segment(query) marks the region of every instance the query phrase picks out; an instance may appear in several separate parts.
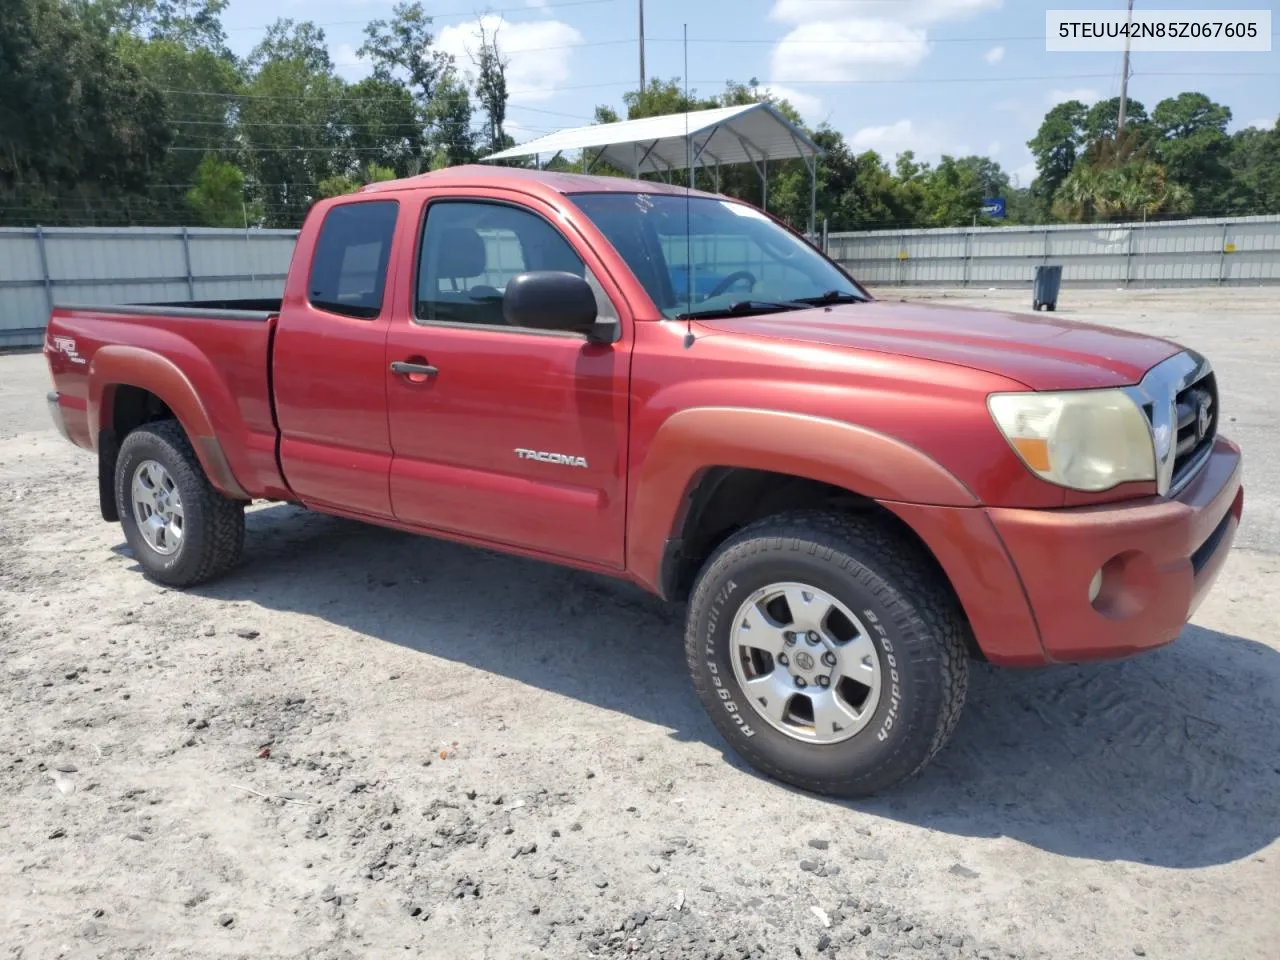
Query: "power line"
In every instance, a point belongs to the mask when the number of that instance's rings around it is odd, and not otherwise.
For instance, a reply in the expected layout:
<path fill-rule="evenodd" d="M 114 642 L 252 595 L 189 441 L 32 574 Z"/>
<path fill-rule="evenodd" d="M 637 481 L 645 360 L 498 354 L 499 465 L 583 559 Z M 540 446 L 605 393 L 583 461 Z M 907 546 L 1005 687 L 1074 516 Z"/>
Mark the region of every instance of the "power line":
<path fill-rule="evenodd" d="M 531 13 L 543 10 L 598 5 L 617 2 L 619 0 L 565 0 L 565 2 L 546 3 L 537 8 L 526 5 L 486 10 L 481 12 L 452 12 L 440 14 L 429 14 L 428 19 L 433 23 L 438 20 L 453 19 L 463 20 L 477 19 L 481 16 L 500 15 L 507 13 Z M 312 24 L 318 27 L 364 25 L 381 18 L 367 18 L 356 20 L 334 21 Z M 253 26 L 224 27 L 225 32 L 265 31 L 275 24 Z"/>
<path fill-rule="evenodd" d="M 171 124 L 181 126 L 209 126 L 224 127 L 230 130 L 245 127 L 268 128 L 321 129 L 333 129 L 350 130 L 369 129 L 382 130 L 405 129 L 427 132 L 429 124 L 418 122 L 384 123 L 349 123 L 341 120 L 323 121 L 308 123 L 242 121 L 238 120 L 167 120 Z M 535 130 L 555 131 L 561 128 L 524 124 L 518 124 L 522 129 Z M 473 132 L 480 133 L 488 132 L 487 124 L 473 128 Z"/>
<path fill-rule="evenodd" d="M 160 88 L 160 92 L 173 95 L 219 97 L 234 100 L 310 100 L 318 102 L 351 102 L 358 103 L 403 102 L 405 97 L 334 97 L 307 93 L 287 95 L 269 95 L 236 93 L 221 91 L 187 90 L 172 88 Z M 591 89 L 607 86 L 626 86 L 634 81 L 608 81 L 560 87 L 537 88 L 540 93 L 555 93 L 565 91 Z M 508 109 L 523 109 L 528 111 L 576 117 L 572 114 L 562 114 L 556 111 L 526 106 L 519 104 L 509 104 Z M 465 99 L 462 95 L 454 97 L 437 97 L 431 99 L 436 100 Z M 469 94 L 466 99 L 471 99 Z M 514 88 L 518 91 L 522 88 Z"/>
<path fill-rule="evenodd" d="M 832 85 L 895 85 L 1022 82 L 1049 81 L 1074 81 L 1084 79 L 1110 79 L 1113 73 L 1077 74 L 1006 77 L 998 76 L 984 77 L 870 79 L 833 79 L 829 80 L 795 79 L 782 79 L 759 82 L 763 85 L 773 84 L 787 86 L 807 84 Z M 1280 77 L 1280 72 L 1222 72 L 1208 73 L 1201 71 L 1176 71 L 1172 72 L 1145 72 L 1134 76 L 1153 77 L 1195 77 L 1201 79 L 1211 79 L 1217 77 Z M 718 83 L 722 80 L 690 80 L 693 83 Z"/>

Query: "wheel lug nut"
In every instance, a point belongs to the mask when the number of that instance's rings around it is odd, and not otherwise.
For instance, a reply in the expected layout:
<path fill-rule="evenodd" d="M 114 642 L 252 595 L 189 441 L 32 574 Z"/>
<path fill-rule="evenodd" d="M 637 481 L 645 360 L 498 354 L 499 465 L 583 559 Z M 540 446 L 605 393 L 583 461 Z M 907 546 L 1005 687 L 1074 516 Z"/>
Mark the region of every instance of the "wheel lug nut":
<path fill-rule="evenodd" d="M 784 654 L 779 654 L 777 659 L 779 664 L 783 666 L 787 666 L 789 662 L 788 657 Z"/>
<path fill-rule="evenodd" d="M 830 685 L 830 678 L 826 675 L 820 675 L 816 678 L 819 686 L 826 688 Z"/>
<path fill-rule="evenodd" d="M 819 640 L 819 637 L 816 631 L 809 631 L 806 636 L 807 642 L 811 644 L 817 644 Z"/>
<path fill-rule="evenodd" d="M 807 685 L 806 681 L 801 677 L 797 675 L 793 678 L 797 687 L 802 688 L 806 687 Z"/>
<path fill-rule="evenodd" d="M 823 654 L 822 660 L 824 664 L 830 667 L 834 667 L 836 664 L 836 658 L 834 654 L 830 652 L 827 652 Z"/>
<path fill-rule="evenodd" d="M 794 645 L 796 642 L 796 634 L 790 631 L 784 632 L 784 639 L 787 645 Z"/>

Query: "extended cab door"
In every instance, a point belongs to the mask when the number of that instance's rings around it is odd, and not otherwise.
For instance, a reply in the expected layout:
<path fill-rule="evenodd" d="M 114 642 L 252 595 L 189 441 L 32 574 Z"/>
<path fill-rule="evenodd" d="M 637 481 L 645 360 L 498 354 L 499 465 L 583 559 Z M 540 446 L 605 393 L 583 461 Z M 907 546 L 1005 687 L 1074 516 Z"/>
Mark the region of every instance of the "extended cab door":
<path fill-rule="evenodd" d="M 388 408 L 393 456 L 390 486 L 394 515 L 401 521 L 566 558 L 619 568 L 624 564 L 625 492 L 631 328 L 621 295 L 581 237 L 559 224 L 554 210 L 525 195 L 493 191 L 486 196 L 440 195 L 426 199 L 414 252 L 401 274 L 413 289 L 402 290 L 387 341 Z M 503 320 L 502 294 L 507 282 L 522 271 L 569 270 L 585 276 L 595 288 L 600 316 L 617 319 L 615 342 L 594 342 L 581 333 L 551 332 L 510 327 Z"/>
<path fill-rule="evenodd" d="M 387 422 L 385 344 L 395 286 L 394 271 L 389 270 L 397 220 L 404 215 L 398 200 L 376 197 L 345 200 L 316 211 L 303 228 L 273 343 L 272 383 L 280 439 L 279 458 L 288 485 L 306 505 L 388 519 L 392 516 L 388 482 L 392 454 Z M 307 250 L 313 251 L 310 264 L 301 260 Z"/>

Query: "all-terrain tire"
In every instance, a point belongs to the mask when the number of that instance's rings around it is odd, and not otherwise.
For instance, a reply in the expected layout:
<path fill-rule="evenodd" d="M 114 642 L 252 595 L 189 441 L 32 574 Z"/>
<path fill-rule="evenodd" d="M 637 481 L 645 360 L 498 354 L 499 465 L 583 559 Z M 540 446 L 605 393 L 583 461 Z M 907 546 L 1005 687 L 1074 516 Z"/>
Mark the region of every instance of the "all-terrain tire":
<path fill-rule="evenodd" d="M 940 572 L 902 532 L 880 517 L 805 510 L 765 519 L 740 530 L 717 549 L 697 575 L 690 599 L 686 635 L 686 655 L 695 688 L 717 729 L 749 764 L 770 777 L 819 794 L 854 797 L 876 794 L 916 776 L 949 741 L 962 711 L 968 684 L 968 622 Z M 756 591 L 778 582 L 800 582 L 826 592 L 859 616 L 873 641 L 882 676 L 880 698 L 867 724 L 849 739 L 834 743 L 803 742 L 776 728 L 755 709 L 735 675 L 731 634 L 739 608 Z"/>
<path fill-rule="evenodd" d="M 176 421 L 166 420 L 146 424 L 129 433 L 120 446 L 115 475 L 115 494 L 122 527 L 129 545 L 146 574 L 164 584 L 177 587 L 189 587 L 214 579 L 234 566 L 242 552 L 245 530 L 243 502 L 225 497 L 210 484 L 183 429 Z M 158 462 L 171 477 L 180 495 L 184 517 L 181 541 L 176 551 L 166 555 L 153 548 L 140 531 L 131 497 L 131 485 L 138 466 L 148 460 Z"/>

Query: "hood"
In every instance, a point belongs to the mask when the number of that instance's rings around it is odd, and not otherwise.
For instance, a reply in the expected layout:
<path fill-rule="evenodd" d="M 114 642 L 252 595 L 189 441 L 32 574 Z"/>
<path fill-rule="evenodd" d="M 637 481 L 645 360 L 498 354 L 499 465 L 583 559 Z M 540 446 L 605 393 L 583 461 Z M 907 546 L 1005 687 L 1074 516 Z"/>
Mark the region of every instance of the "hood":
<path fill-rule="evenodd" d="M 1025 315 L 972 308 L 889 301 L 873 301 L 784 313 L 700 321 L 703 326 L 727 334 L 741 334 L 878 352 L 954 364 L 1016 380 L 1035 390 L 1074 389 L 1136 384 L 1152 366 L 1183 349 L 1170 341 L 1117 329 L 1037 314 Z"/>

